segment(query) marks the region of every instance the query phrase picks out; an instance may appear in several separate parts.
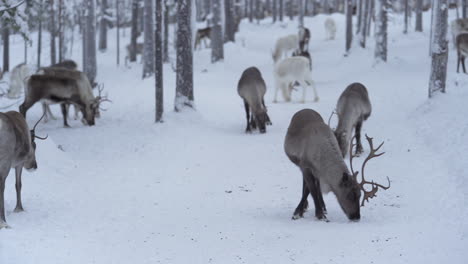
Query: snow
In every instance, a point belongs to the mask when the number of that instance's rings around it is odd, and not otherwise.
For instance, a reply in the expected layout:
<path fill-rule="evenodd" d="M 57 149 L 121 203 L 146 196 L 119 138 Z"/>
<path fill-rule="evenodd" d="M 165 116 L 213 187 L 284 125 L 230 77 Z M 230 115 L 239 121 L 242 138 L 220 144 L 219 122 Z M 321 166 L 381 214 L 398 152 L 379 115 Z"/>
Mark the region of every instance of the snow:
<path fill-rule="evenodd" d="M 12 213 L 16 201 L 13 169 L 8 177 L 5 198 L 7 221 L 11 228 L 0 230 L 0 264 L 51 263 L 350 263 L 465 263 L 468 253 L 467 162 L 468 122 L 465 115 L 468 79 L 455 71 L 456 54 L 450 44 L 447 92 L 427 99 L 430 64 L 428 32 L 403 34 L 403 18 L 395 15 L 389 23 L 388 63 L 373 64 L 374 41 L 369 41 L 367 49 L 359 49 L 356 39 L 348 56 L 344 57 L 345 16 L 333 15 L 337 25 L 337 40 L 325 41 L 324 14 L 313 18 L 305 18 L 305 25 L 311 29 L 310 51 L 313 62 L 313 74 L 321 101 L 314 104 L 311 91 L 307 103 L 272 103 L 274 89 L 271 50 L 277 37 L 297 32 L 297 21 L 273 25 L 266 21 L 259 24 L 243 22 L 237 35 L 238 42 L 225 44 L 225 58 L 223 63 L 210 64 L 211 50 L 205 49 L 194 53 L 194 82 L 196 111 L 188 109 L 180 113 L 174 113 L 175 75 L 169 64 L 164 65 L 165 105 L 164 123 L 154 124 L 154 79 L 140 80 L 142 64 L 132 64 L 130 69 L 115 66 L 115 43 L 111 42 L 107 53 L 98 53 L 98 82 L 103 82 L 113 103 L 92 128 L 83 126 L 80 121 L 70 120 L 71 129 L 63 128 L 61 119 L 37 126 L 37 134 L 50 136 L 47 140 L 37 142 L 38 169 L 35 173 L 23 172 L 23 197 L 24 213 Z M 327 120 L 340 94 L 350 82 L 361 82 L 367 86 L 374 111 L 363 127 L 363 132 L 374 138 L 374 142 L 386 141 L 382 149 L 386 154 L 369 162 L 365 175 L 385 184 L 387 176 L 392 180 L 392 188 L 380 192 L 361 211 L 361 222 L 349 222 L 331 193 L 325 196 L 329 222 L 315 220 L 312 200 L 304 218 L 294 221 L 290 219 L 301 195 L 301 174 L 283 152 L 283 140 L 292 114 L 303 108 L 314 108 Z M 249 66 L 257 66 L 261 71 L 268 87 L 266 102 L 273 125 L 268 127 L 266 134 L 245 134 L 245 115 L 242 101 L 237 94 L 236 87 L 242 71 Z M 18 36 L 12 39 L 12 66 L 22 61 L 23 45 Z M 31 126 L 42 115 L 39 103 L 28 112 L 28 122 Z M 80 51 L 73 52 L 74 61 L 81 62 Z M 13 102 L 1 98 L 0 105 L 8 105 Z M 52 110 L 59 117 L 59 108 L 52 105 Z M 360 157 L 354 167 L 358 168 L 364 157 Z M 424 22 L 430 22 L 429 15 L 425 13 Z M 45 48 L 43 61 L 49 61 Z M 294 92 L 296 102 L 302 93 Z"/>

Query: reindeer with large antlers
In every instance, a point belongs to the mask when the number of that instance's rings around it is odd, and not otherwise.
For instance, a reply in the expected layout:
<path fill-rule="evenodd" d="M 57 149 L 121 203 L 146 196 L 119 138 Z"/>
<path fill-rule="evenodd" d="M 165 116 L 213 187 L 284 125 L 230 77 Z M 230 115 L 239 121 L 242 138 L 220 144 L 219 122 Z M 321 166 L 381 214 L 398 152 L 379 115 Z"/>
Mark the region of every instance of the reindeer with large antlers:
<path fill-rule="evenodd" d="M 37 165 L 35 153 L 36 148 L 35 139 L 36 138 L 43 140 L 47 138 L 47 136 L 43 138 L 36 136 L 35 131 L 36 126 L 44 116 L 41 117 L 34 126 L 32 130 L 29 130 L 28 126 L 23 116 L 19 113 L 14 111 L 4 113 L 0 113 L 0 229 L 4 227 L 8 227 L 5 217 L 4 196 L 5 182 L 11 168 L 15 168 L 16 172 L 16 185 L 17 203 L 14 212 L 21 212 L 23 209 L 21 198 L 21 192 L 22 184 L 21 179 L 23 167 L 28 170 L 33 170 L 37 169 Z"/>
<path fill-rule="evenodd" d="M 350 173 L 344 161 L 337 141 L 332 131 L 329 126 L 325 124 L 320 114 L 310 109 L 303 109 L 294 115 L 289 126 L 285 140 L 284 147 L 286 154 L 291 161 L 300 168 L 303 177 L 303 184 L 301 200 L 295 210 L 292 218 L 295 219 L 301 218 L 308 206 L 307 199 L 310 193 L 313 198 L 315 206 L 315 216 L 321 220 L 326 220 L 326 207 L 321 193 L 327 193 L 331 191 L 335 194 L 342 209 L 349 219 L 356 221 L 360 219 L 360 203 L 361 190 L 364 190 L 364 199 L 366 200 L 373 197 L 377 191 L 375 188 L 389 188 L 373 182 L 365 181 L 362 173 L 362 182 L 358 183 L 356 179 L 357 173 Z M 381 146 L 376 149 L 373 148 L 372 139 L 368 139 L 371 150 L 369 156 L 363 164 L 362 172 L 369 159 L 383 155 L 376 153 Z M 364 189 L 364 184 L 372 184 L 373 190 L 369 192 Z"/>

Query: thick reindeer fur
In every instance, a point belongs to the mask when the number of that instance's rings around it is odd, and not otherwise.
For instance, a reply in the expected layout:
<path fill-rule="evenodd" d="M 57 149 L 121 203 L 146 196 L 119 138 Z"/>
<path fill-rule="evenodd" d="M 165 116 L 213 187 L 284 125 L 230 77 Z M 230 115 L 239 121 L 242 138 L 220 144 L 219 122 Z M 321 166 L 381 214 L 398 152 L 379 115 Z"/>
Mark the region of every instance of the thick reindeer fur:
<path fill-rule="evenodd" d="M 291 99 L 292 85 L 297 81 L 303 88 L 302 103 L 304 103 L 306 99 L 306 86 L 312 86 L 314 93 L 314 100 L 315 102 L 319 100 L 314 81 L 312 79 L 312 74 L 309 61 L 307 58 L 301 56 L 297 56 L 284 59 L 275 65 L 275 69 L 274 73 L 276 88 L 275 86 L 275 91 L 274 102 L 277 102 L 277 94 L 279 90 L 281 90 L 285 101 L 289 102 Z"/>
<path fill-rule="evenodd" d="M 459 34 L 468 33 L 468 19 L 459 18 L 461 19 L 456 19 L 452 21 L 450 26 L 451 28 L 452 38 L 452 42 L 455 48 L 457 43 L 456 39 Z"/>
<path fill-rule="evenodd" d="M 238 83 L 237 91 L 240 96 L 243 99 L 246 113 L 247 123 L 246 132 L 251 132 L 252 127 L 254 130 L 257 126 L 262 134 L 266 132 L 266 125 L 271 125 L 270 119 L 267 113 L 267 109 L 264 102 L 264 96 L 266 92 L 266 85 L 263 79 L 260 71 L 255 67 L 250 67 L 245 70 L 242 75 Z"/>
<path fill-rule="evenodd" d="M 457 35 L 456 39 L 457 59 L 457 74 L 459 71 L 459 67 L 461 63 L 463 71 L 465 74 L 466 72 L 465 63 L 465 59 L 468 55 L 468 33 L 463 33 L 458 35 Z"/>
<path fill-rule="evenodd" d="M 316 217 L 319 219 L 326 219 L 326 207 L 321 193 L 333 192 L 336 196 L 341 207 L 350 220 L 359 220 L 360 216 L 360 206 L 359 202 L 360 192 L 360 188 L 354 177 L 350 173 L 343 159 L 337 142 L 333 132 L 318 113 L 310 109 L 303 109 L 293 116 L 286 135 L 284 145 L 284 149 L 286 154 L 291 161 L 300 168 L 303 176 L 303 190 L 301 200 L 294 213 L 293 219 L 301 218 L 307 207 L 307 198 L 310 192 L 314 200 Z"/>
<path fill-rule="evenodd" d="M 14 111 L 4 113 L 0 113 L 0 229 L 7 226 L 5 217 L 4 196 L 5 182 L 11 168 L 15 168 L 16 172 L 16 183 L 17 203 L 14 212 L 21 212 L 23 209 L 21 198 L 21 190 L 22 186 L 21 179 L 22 171 L 23 167 L 29 170 L 33 170 L 37 168 L 37 165 L 35 155 L 35 144 L 27 124 L 25 120 L 21 114 Z"/>
<path fill-rule="evenodd" d="M 32 72 L 31 66 L 28 65 L 24 63 L 18 65 L 13 68 L 10 74 L 10 84 L 9 89 L 7 95 L 8 98 L 16 98 L 20 97 L 24 90 L 26 86 L 27 81 Z"/>
<path fill-rule="evenodd" d="M 338 100 L 336 109 L 339 120 L 335 133 L 343 158 L 348 154 L 348 152 L 353 131 L 351 130 L 355 129 L 355 134 L 357 143 L 356 148 L 356 155 L 360 154 L 363 150 L 361 142 L 361 130 L 363 121 L 367 120 L 371 114 L 372 108 L 366 87 L 360 83 L 351 83 L 344 91 L 341 95 Z"/>
<path fill-rule="evenodd" d="M 272 54 L 273 59 L 275 63 L 277 62 L 286 55 L 287 55 L 287 52 L 293 51 L 299 49 L 299 39 L 297 34 L 292 34 L 284 37 L 279 38 L 276 42 L 274 50 Z"/>
<path fill-rule="evenodd" d="M 326 19 L 324 25 L 325 25 L 326 35 L 326 39 L 328 40 L 332 40 L 335 38 L 336 30 L 336 24 L 333 18 L 330 17 Z"/>

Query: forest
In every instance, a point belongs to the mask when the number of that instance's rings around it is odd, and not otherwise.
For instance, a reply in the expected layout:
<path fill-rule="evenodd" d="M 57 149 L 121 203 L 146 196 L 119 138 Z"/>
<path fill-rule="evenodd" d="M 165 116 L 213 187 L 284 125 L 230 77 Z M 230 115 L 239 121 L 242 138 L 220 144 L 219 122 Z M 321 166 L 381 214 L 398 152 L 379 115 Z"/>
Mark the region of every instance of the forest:
<path fill-rule="evenodd" d="M 468 88 L 465 59 L 468 54 L 468 0 L 0 0 L 0 264 L 73 263 L 320 263 L 465 263 L 468 256 L 468 159 L 468 119 L 465 113 Z"/>

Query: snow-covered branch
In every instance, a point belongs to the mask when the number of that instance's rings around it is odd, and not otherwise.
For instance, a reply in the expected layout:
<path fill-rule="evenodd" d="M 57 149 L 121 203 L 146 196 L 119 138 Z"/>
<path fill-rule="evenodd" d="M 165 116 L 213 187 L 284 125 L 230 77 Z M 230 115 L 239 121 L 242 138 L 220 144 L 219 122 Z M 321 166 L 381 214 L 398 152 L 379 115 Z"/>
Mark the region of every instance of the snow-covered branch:
<path fill-rule="evenodd" d="M 22 5 L 25 1 L 26 0 L 21 0 L 21 1 L 13 5 L 9 5 L 1 6 L 0 9 L 0 13 L 2 13 L 2 12 L 17 8 L 18 6 Z"/>

